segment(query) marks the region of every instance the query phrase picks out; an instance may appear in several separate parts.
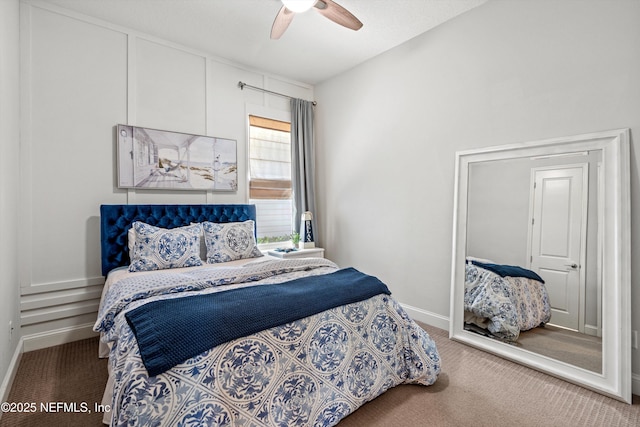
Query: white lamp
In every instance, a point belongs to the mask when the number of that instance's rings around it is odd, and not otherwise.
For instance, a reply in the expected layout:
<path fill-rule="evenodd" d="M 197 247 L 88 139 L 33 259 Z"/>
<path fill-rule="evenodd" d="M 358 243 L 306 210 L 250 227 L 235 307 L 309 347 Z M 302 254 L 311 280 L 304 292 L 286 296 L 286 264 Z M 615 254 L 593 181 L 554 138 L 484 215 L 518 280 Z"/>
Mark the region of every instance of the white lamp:
<path fill-rule="evenodd" d="M 313 7 L 318 0 L 282 0 L 282 2 L 287 9 L 293 12 L 297 13 L 301 13 L 306 11 Z"/>

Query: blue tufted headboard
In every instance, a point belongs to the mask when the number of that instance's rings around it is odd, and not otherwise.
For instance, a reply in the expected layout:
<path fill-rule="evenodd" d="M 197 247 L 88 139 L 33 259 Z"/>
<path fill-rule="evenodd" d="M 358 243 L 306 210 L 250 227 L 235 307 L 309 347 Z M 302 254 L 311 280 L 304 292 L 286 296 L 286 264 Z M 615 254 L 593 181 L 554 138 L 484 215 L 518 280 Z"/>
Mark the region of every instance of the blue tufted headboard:
<path fill-rule="evenodd" d="M 187 225 L 191 223 L 207 221 L 220 223 L 256 220 L 256 205 L 240 204 L 230 204 L 212 205 L 100 205 L 102 275 L 106 276 L 112 269 L 130 264 L 130 260 L 128 252 L 128 231 L 134 221 L 142 221 L 148 224 L 164 228 L 173 228 Z"/>

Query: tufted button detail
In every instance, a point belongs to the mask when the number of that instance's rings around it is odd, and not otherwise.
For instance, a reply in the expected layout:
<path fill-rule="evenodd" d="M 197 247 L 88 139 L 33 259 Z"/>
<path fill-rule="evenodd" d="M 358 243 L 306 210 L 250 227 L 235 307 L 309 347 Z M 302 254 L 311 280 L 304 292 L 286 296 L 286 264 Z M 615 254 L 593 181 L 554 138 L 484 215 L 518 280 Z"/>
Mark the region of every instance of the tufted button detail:
<path fill-rule="evenodd" d="M 255 221 L 256 217 L 256 210 L 255 205 L 241 204 L 233 204 L 229 205 L 101 205 L 100 209 L 101 223 L 101 249 L 102 273 L 105 277 L 112 269 L 129 264 L 128 248 L 128 231 L 134 221 L 142 221 L 148 224 L 164 228 L 174 228 L 205 221 L 221 223 L 245 221 L 251 219 Z"/>

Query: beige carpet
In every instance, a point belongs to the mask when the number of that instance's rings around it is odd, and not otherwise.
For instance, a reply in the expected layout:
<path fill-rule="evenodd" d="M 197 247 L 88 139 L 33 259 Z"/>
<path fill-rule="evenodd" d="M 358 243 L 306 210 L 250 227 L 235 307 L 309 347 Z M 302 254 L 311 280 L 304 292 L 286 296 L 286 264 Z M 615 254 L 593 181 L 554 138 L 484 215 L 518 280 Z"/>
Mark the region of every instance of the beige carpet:
<path fill-rule="evenodd" d="M 390 390 L 343 420 L 339 427 L 489 426 L 494 427 L 506 426 L 611 427 L 640 426 L 640 399 L 634 395 L 634 405 L 628 405 L 450 340 L 446 331 L 424 326 L 436 342 L 442 359 L 442 372 L 436 384 L 430 387 L 403 385 Z M 100 402 L 106 377 L 106 360 L 97 360 L 97 339 L 91 339 L 24 354 L 9 398 L 10 402 L 65 402 L 86 402 L 90 408 Z M 0 420 L 0 426 L 100 426 L 101 413 L 48 413 L 37 412 L 28 414 L 4 414 Z"/>
<path fill-rule="evenodd" d="M 340 427 L 371 426 L 443 426 L 532 427 L 536 426 L 581 427 L 640 426 L 640 399 L 634 395 L 634 405 L 626 404 L 489 354 L 450 340 L 446 331 L 422 325 L 436 341 L 442 360 L 442 374 L 432 387 L 406 386 L 396 387 L 363 407 L 340 423 Z"/>
<path fill-rule="evenodd" d="M 107 375 L 107 360 L 97 358 L 98 339 L 94 338 L 30 352 L 23 354 L 8 400 L 9 403 L 36 404 L 36 412 L 4 413 L 0 419 L 0 426 L 48 427 L 81 426 L 102 426 L 101 419 L 103 415 L 94 411 L 94 404 L 101 402 Z M 82 402 L 86 404 L 91 413 L 86 412 L 66 412 L 64 407 L 59 408 L 59 412 L 46 412 L 41 410 L 40 404 L 50 405 L 51 410 L 58 410 L 56 402 L 76 404 L 78 411 L 83 411 Z M 66 407 L 67 411 L 74 409 Z"/>

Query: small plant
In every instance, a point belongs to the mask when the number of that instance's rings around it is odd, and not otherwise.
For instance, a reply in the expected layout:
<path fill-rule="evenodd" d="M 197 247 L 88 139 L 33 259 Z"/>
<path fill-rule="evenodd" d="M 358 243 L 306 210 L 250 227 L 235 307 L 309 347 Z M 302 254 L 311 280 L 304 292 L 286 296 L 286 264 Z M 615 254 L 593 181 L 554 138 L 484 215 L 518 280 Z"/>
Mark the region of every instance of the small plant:
<path fill-rule="evenodd" d="M 277 236 L 268 236 L 258 237 L 257 242 L 259 244 L 264 244 L 284 242 L 294 241 L 294 245 L 300 240 L 299 236 L 296 232 L 297 240 L 294 240 L 294 234 L 290 234 Z"/>
<path fill-rule="evenodd" d="M 291 240 L 294 246 L 298 246 L 300 239 L 300 234 L 296 232 L 295 232 L 291 234 Z"/>

